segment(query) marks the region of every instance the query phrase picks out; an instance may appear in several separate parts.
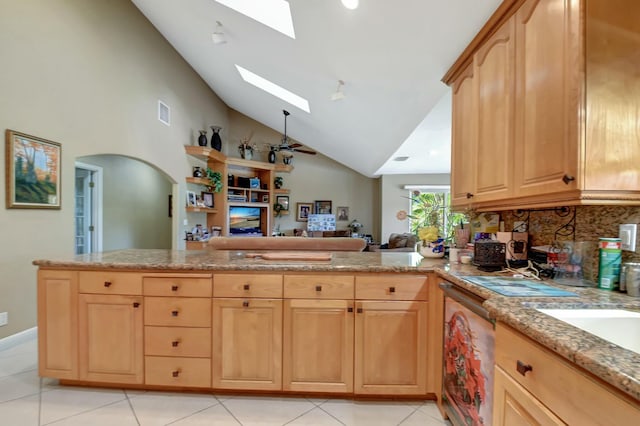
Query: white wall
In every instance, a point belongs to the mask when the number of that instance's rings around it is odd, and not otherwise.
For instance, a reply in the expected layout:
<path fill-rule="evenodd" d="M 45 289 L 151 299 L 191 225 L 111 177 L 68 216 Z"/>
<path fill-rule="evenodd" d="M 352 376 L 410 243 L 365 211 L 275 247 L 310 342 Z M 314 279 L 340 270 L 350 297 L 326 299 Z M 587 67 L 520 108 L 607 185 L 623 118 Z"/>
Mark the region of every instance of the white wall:
<path fill-rule="evenodd" d="M 403 188 L 406 185 L 450 185 L 450 174 L 410 174 L 408 175 L 384 175 L 381 179 L 381 242 L 384 243 L 388 242 L 388 238 L 391 233 L 400 233 L 409 232 L 409 220 L 397 220 L 396 215 L 400 209 L 410 213 L 410 206 L 409 191 Z"/>
<path fill-rule="evenodd" d="M 96 1 L 76 0 L 0 0 L 0 56 L 2 63 L 0 82 L 0 129 L 11 129 L 62 143 L 61 210 L 0 209 L 0 312 L 9 311 L 9 325 L 0 328 L 0 338 L 34 326 L 36 321 L 36 268 L 30 263 L 36 258 L 52 258 L 73 253 L 74 163 L 78 157 L 99 154 L 119 154 L 142 160 L 162 171 L 176 186 L 178 199 L 182 199 L 186 187 L 185 177 L 192 173 L 182 145 L 194 143 L 199 130 L 215 123 L 228 128 L 227 107 L 149 23 L 143 15 L 127 0 Z M 157 121 L 157 102 L 160 98 L 171 107 L 171 128 Z M 183 209 L 175 209 L 173 243 L 179 248 L 182 243 L 176 226 L 186 215 Z M 0 188 L 0 199 L 6 198 L 3 184 Z M 4 164 L 4 150 L 0 150 L 0 163 Z"/>

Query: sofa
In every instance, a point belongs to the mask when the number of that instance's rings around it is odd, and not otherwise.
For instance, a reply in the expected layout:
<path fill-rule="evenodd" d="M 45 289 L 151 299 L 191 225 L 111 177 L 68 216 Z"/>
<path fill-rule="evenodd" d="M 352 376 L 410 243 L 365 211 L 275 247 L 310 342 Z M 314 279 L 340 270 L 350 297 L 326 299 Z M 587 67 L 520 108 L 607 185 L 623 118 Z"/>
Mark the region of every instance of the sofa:
<path fill-rule="evenodd" d="M 419 240 L 417 236 L 413 234 L 409 233 L 392 233 L 389 237 L 388 243 L 383 244 L 379 246 L 370 246 L 368 251 L 380 251 L 403 252 L 412 252 L 416 251 L 416 246 Z"/>
<path fill-rule="evenodd" d="M 277 250 L 300 251 L 362 251 L 366 245 L 365 239 L 359 238 L 344 237 L 322 238 L 290 237 L 214 237 L 209 239 L 207 246 L 208 249 L 222 250 L 238 250 L 242 251 L 251 250 Z"/>

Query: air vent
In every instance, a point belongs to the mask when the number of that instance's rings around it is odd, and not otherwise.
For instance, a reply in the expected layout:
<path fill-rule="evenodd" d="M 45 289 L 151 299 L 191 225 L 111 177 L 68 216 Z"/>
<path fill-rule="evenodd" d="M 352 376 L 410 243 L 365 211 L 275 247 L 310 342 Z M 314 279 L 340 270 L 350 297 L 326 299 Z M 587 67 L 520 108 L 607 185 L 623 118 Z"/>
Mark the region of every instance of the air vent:
<path fill-rule="evenodd" d="M 410 158 L 407 156 L 400 156 L 396 157 L 392 160 L 395 161 L 400 162 L 408 160 Z"/>
<path fill-rule="evenodd" d="M 165 125 L 170 126 L 170 109 L 168 105 L 159 100 L 158 103 L 158 120 L 165 124 Z"/>

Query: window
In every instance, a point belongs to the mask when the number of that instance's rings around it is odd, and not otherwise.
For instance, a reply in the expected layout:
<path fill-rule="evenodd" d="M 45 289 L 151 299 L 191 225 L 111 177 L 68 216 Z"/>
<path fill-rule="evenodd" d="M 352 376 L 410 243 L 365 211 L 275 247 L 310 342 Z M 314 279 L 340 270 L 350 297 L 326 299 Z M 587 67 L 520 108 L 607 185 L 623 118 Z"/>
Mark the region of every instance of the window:
<path fill-rule="evenodd" d="M 411 201 L 410 210 L 410 229 L 412 233 L 417 233 L 419 228 L 427 226 L 437 226 L 442 237 L 449 242 L 454 240 L 456 226 L 457 228 L 461 222 L 467 221 L 465 214 L 451 211 L 450 206 L 451 197 L 450 192 L 450 187 L 447 185 L 429 186 L 407 185 L 404 188 L 410 190 L 409 197 Z"/>

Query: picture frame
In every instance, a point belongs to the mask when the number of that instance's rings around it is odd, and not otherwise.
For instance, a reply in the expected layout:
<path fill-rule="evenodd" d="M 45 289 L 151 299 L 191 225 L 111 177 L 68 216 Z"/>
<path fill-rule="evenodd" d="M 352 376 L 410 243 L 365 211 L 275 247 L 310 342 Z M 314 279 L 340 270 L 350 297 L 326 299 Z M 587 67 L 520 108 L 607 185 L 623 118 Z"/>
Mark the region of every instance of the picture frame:
<path fill-rule="evenodd" d="M 212 192 L 208 192 L 202 191 L 201 193 L 201 197 L 206 208 L 213 208 L 214 206 L 214 195 Z"/>
<path fill-rule="evenodd" d="M 269 201 L 269 195 L 267 194 L 263 194 L 262 197 L 262 202 L 264 203 L 268 203 Z"/>
<path fill-rule="evenodd" d="M 300 203 L 296 203 L 296 221 L 301 222 L 307 222 L 309 214 L 311 214 L 313 210 L 313 204 L 311 203 L 299 202 Z"/>
<path fill-rule="evenodd" d="M 5 153 L 6 171 L 6 208 L 11 209 L 61 209 L 61 144 L 38 137 L 8 129 L 6 129 L 6 149 Z"/>
<path fill-rule="evenodd" d="M 278 204 L 282 205 L 282 210 L 287 211 L 289 210 L 289 196 L 278 195 L 277 197 L 276 195 L 276 204 Z"/>
<path fill-rule="evenodd" d="M 189 207 L 196 207 L 197 205 L 197 197 L 195 192 L 193 191 L 186 191 L 186 206 Z"/>
<path fill-rule="evenodd" d="M 340 207 L 337 207 L 337 221 L 349 221 L 349 207 L 341 206 L 343 207 L 338 206 Z"/>
<path fill-rule="evenodd" d="M 332 201 L 328 200 L 316 200 L 314 203 L 314 213 L 317 214 L 331 214 L 332 212 Z"/>

